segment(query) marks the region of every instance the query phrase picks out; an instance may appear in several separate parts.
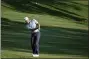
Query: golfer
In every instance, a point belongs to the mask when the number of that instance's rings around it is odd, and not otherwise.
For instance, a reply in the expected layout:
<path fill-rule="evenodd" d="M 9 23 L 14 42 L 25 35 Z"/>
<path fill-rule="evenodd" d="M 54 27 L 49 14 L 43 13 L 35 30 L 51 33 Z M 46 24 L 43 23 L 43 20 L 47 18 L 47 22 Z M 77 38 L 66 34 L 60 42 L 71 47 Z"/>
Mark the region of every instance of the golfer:
<path fill-rule="evenodd" d="M 32 56 L 33 54 L 33 57 L 39 57 L 39 46 L 40 34 L 40 25 L 36 19 L 29 20 L 29 19 L 30 18 L 26 17 L 24 18 L 27 24 L 28 25 L 26 25 L 29 30 L 31 30 L 31 47 L 33 52 Z"/>

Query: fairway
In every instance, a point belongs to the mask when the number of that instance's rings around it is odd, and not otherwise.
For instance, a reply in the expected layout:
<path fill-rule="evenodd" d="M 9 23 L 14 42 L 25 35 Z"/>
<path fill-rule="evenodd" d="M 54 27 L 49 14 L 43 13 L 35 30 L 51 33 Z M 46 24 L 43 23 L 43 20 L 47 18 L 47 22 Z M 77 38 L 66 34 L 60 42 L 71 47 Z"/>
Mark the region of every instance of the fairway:
<path fill-rule="evenodd" d="M 24 17 L 27 16 L 31 19 L 35 18 L 36 19 L 37 19 L 41 26 L 41 31 L 40 48 L 40 57 L 38 58 L 55 58 L 53 59 L 60 58 L 65 58 L 78 59 L 76 58 L 83 59 L 88 59 L 88 21 L 87 23 L 88 17 L 88 1 L 84 2 L 85 1 L 75 1 L 69 2 L 71 1 L 66 2 L 64 1 L 60 2 L 56 0 L 54 4 L 52 4 L 53 2 L 42 0 L 44 1 L 39 0 L 38 3 L 39 1 L 38 5 L 36 2 L 36 5 L 34 0 L 32 0 L 27 4 L 28 3 L 23 1 L 25 0 L 8 1 L 10 0 L 3 0 L 1 6 L 2 10 L 1 27 L 1 58 L 33 58 L 32 56 L 32 52 L 30 44 L 30 32 L 26 27 L 25 20 L 24 22 Z M 17 3 L 18 1 L 19 3 L 19 4 Z M 30 0 L 26 0 L 28 1 Z M 51 0 L 53 1 L 55 0 Z"/>

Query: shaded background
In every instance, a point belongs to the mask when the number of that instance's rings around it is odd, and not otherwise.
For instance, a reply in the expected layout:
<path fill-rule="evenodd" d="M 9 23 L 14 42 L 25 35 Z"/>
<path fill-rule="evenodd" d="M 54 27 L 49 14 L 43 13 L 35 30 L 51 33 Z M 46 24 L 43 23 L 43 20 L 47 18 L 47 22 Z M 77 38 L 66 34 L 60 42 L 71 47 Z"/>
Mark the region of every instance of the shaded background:
<path fill-rule="evenodd" d="M 41 25 L 41 31 L 40 48 L 40 53 L 42 58 L 48 57 L 48 58 L 52 57 L 59 58 L 67 58 L 68 56 L 72 58 L 74 55 L 74 57 L 81 56 L 81 58 L 86 57 L 87 57 L 88 53 L 88 1 L 72 1 L 68 0 L 64 1 L 54 0 L 47 0 L 49 1 L 43 0 L 2 0 L 2 4 L 1 5 L 2 9 L 1 28 L 1 38 L 2 54 L 2 58 L 11 58 L 9 57 L 16 58 L 14 57 L 21 58 L 30 58 L 32 53 L 30 45 L 30 31 L 26 28 L 25 24 L 26 25 L 23 19 L 26 15 L 27 16 L 31 19 L 34 18 L 38 20 Z"/>

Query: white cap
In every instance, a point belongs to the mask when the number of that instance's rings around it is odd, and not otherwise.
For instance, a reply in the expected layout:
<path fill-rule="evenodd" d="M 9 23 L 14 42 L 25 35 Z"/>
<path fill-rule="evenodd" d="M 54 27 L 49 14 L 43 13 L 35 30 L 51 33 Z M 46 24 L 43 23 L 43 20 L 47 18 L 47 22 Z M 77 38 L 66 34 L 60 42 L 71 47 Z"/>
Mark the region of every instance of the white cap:
<path fill-rule="evenodd" d="M 29 20 L 29 18 L 27 17 L 23 18 L 26 20 Z"/>

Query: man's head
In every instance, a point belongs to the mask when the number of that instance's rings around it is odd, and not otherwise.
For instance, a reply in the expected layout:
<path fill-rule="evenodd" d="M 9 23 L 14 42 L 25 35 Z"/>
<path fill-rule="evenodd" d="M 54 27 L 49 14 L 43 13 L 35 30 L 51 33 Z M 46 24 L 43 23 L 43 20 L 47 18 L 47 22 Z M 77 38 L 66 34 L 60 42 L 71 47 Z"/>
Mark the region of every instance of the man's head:
<path fill-rule="evenodd" d="M 23 19 L 28 23 L 29 23 L 29 19 L 30 18 L 26 17 Z"/>
<path fill-rule="evenodd" d="M 25 17 L 24 20 L 29 20 L 29 18 L 27 17 Z"/>

